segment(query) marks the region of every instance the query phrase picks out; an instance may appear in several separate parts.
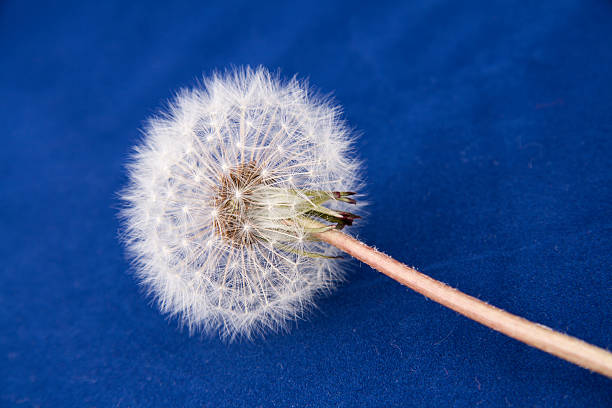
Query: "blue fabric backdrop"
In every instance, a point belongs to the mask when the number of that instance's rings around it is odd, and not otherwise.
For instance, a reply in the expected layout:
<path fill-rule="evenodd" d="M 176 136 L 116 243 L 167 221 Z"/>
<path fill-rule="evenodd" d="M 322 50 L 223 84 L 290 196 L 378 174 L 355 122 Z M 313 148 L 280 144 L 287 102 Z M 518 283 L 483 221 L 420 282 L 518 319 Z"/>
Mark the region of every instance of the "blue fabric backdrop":
<path fill-rule="evenodd" d="M 325 92 L 333 91 L 351 125 L 363 133 L 357 144 L 366 165 L 370 214 L 358 234 L 364 240 L 435 277 L 502 308 L 607 348 L 612 347 L 612 223 L 612 3 L 608 1 L 475 2 L 441 0 L 370 4 L 340 3 L 188 2 L 98 2 L 69 4 L 4 1 L 0 6 L 0 406 L 47 407 L 323 407 L 327 406 L 510 407 L 599 407 L 612 405 L 611 381 L 519 343 L 451 312 L 355 261 L 349 266 L 349 281 L 319 303 L 320 309 L 293 327 L 291 333 L 228 345 L 216 339 L 190 337 L 164 318 L 139 291 L 117 237 L 116 192 L 126 181 L 123 165 L 146 117 L 156 111 L 179 87 L 193 85 L 202 74 L 233 65 L 263 65 L 289 76 L 297 73 Z"/>

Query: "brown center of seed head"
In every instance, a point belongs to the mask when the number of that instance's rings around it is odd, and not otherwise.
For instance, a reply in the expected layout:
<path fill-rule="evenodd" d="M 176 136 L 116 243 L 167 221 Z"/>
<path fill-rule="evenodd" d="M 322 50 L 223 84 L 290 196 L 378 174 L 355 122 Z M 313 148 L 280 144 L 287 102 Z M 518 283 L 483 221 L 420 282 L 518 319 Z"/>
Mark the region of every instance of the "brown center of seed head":
<path fill-rule="evenodd" d="M 245 163 L 241 163 L 227 172 L 220 174 L 219 184 L 215 189 L 214 200 L 217 216 L 212 219 L 216 233 L 235 247 L 250 246 L 258 240 L 255 229 L 250 225 L 247 214 L 251 201 L 251 194 L 256 187 L 265 183 L 260 168 L 254 160 Z"/>

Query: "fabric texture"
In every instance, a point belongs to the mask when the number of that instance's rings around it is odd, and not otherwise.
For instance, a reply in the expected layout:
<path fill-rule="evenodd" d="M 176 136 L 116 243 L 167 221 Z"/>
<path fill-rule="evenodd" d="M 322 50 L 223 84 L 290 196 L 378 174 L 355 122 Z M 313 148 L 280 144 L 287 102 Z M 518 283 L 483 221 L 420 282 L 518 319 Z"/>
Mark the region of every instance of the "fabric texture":
<path fill-rule="evenodd" d="M 139 288 L 118 238 L 117 191 L 126 183 L 125 163 L 147 117 L 155 113 L 179 88 L 192 86 L 216 69 L 260 64 L 289 77 L 297 74 L 344 106 L 344 118 L 360 135 L 355 146 L 366 167 L 368 213 L 352 232 L 366 242 L 440 280 L 503 309 L 606 348 L 612 348 L 612 224 L 612 46 L 612 3 L 608 1 L 546 1 L 533 3 L 429 1 L 357 3 L 353 2 L 119 2 L 36 3 L 9 1 L 0 3 L 0 255 L 0 406 L 63 407 L 448 407 L 611 407 L 612 387 L 610 380 L 519 343 L 441 307 L 356 261 L 347 262 L 347 281 L 286 334 L 269 334 L 265 339 L 227 344 L 217 338 L 192 336 L 159 313 Z"/>

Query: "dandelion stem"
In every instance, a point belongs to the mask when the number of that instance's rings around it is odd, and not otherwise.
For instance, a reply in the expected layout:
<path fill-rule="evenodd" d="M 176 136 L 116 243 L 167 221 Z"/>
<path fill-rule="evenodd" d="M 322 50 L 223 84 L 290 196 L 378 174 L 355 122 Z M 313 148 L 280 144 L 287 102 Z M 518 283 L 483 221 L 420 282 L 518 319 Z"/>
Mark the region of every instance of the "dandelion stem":
<path fill-rule="evenodd" d="M 418 271 L 337 230 L 331 230 L 315 234 L 317 238 L 332 245 L 367 264 L 402 284 L 431 299 L 467 317 L 508 336 L 582 367 L 612 378 L 612 353 L 571 336 L 566 335 L 502 310 L 457 290 Z"/>

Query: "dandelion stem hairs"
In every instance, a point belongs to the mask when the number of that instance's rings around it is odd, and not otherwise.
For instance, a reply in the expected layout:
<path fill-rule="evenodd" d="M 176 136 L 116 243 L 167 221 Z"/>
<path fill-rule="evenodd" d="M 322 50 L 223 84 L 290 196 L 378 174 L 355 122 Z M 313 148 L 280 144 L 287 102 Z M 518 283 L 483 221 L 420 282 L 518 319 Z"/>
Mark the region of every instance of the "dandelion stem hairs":
<path fill-rule="evenodd" d="M 148 121 L 141 144 L 137 146 L 128 167 L 129 183 L 120 195 L 125 204 L 121 214 L 124 226 L 123 236 L 134 263 L 137 275 L 148 292 L 156 298 L 162 312 L 175 316 L 192 331 L 219 332 L 223 337 L 251 336 L 264 330 L 283 328 L 287 321 L 302 316 L 317 293 L 329 291 L 342 276 L 341 264 L 336 260 L 338 250 L 314 238 L 314 233 L 351 224 L 357 217 L 348 210 L 356 201 L 351 197 L 359 188 L 359 162 L 353 158 L 350 132 L 339 116 L 340 111 L 327 100 L 310 92 L 306 84 L 295 79 L 284 81 L 264 69 L 243 68 L 212 76 L 199 88 L 180 91 L 166 111 Z M 312 223 L 316 219 L 327 224 Z"/>

